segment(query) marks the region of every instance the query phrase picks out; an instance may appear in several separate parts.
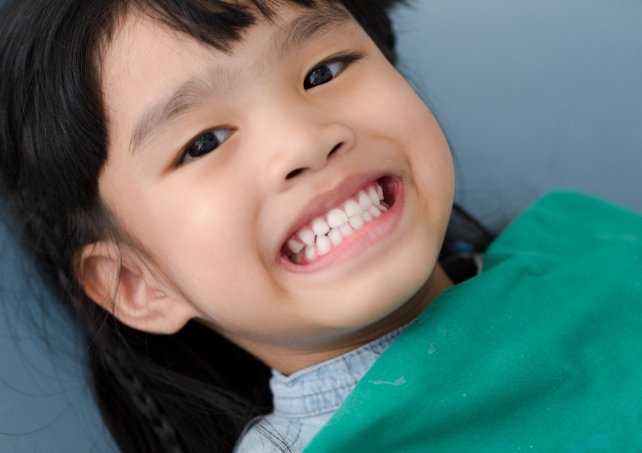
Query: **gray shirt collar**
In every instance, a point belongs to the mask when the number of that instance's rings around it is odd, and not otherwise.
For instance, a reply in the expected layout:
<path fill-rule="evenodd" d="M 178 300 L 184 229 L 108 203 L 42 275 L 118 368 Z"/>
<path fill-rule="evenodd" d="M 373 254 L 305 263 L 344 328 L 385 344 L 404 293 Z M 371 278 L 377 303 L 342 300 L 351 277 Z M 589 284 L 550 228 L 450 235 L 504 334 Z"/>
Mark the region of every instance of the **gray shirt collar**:
<path fill-rule="evenodd" d="M 345 354 L 327 361 L 299 371 L 288 377 L 273 369 L 270 385 L 273 394 L 274 414 L 278 416 L 298 418 L 312 416 L 335 411 L 343 402 L 359 381 L 384 351 L 388 348 L 407 326 L 405 325 L 356 349 Z"/>

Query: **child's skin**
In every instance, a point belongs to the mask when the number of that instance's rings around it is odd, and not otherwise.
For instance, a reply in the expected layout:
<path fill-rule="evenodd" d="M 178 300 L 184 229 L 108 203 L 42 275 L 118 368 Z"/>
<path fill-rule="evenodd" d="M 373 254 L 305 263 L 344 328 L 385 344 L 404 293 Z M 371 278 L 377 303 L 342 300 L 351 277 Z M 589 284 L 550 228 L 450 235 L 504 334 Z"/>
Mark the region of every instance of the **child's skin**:
<path fill-rule="evenodd" d="M 454 176 L 450 152 L 438 124 L 424 104 L 354 20 L 346 15 L 282 6 L 274 22 L 260 21 L 226 54 L 166 28 L 143 15 L 130 13 L 104 49 L 101 68 L 109 138 L 108 161 L 99 178 L 100 196 L 130 241 L 123 248 L 123 261 L 116 259 L 118 248 L 107 240 L 86 247 L 80 255 L 81 278 L 88 294 L 125 323 L 139 329 L 159 333 L 174 333 L 190 319 L 198 319 L 285 375 L 347 352 L 413 319 L 451 283 L 436 263 L 453 201 Z M 392 208 L 321 258 L 296 266 L 281 253 L 285 241 L 313 215 L 321 215 L 382 175 L 397 181 Z M 160 122 L 152 115 L 151 127 L 132 140 L 137 123 L 181 88 L 188 88 L 171 107 L 170 118 Z M 177 164 L 186 145 L 213 129 L 222 143 L 216 148 L 203 139 L 198 145 L 204 154 Z M 316 86 L 305 85 L 310 73 L 329 57 L 353 53 L 363 57 L 351 63 L 331 62 L 313 74 L 324 76 Z M 301 36 L 289 36 L 293 24 L 306 17 L 322 27 Z M 323 204 L 324 212 L 309 211 Z"/>

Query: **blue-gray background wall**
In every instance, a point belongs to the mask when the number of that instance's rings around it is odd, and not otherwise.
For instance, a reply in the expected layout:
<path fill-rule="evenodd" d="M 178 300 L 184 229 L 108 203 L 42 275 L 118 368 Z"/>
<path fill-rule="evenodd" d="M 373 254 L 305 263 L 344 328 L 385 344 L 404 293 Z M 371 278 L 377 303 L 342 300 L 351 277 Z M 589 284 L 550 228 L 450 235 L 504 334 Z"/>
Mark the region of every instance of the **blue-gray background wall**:
<path fill-rule="evenodd" d="M 410 0 L 411 7 L 399 10 L 397 25 L 402 69 L 429 102 L 447 134 L 458 162 L 458 201 L 496 230 L 502 227 L 528 203 L 552 188 L 571 188 L 606 198 L 642 212 L 642 92 L 640 80 L 642 67 L 642 2 L 628 0 Z"/>
<path fill-rule="evenodd" d="M 0 453 L 28 453 L 115 452 L 110 436 L 101 421 L 89 387 L 84 364 L 84 347 L 70 318 L 62 311 L 42 284 L 6 228 L 5 222 L 0 221 Z"/>

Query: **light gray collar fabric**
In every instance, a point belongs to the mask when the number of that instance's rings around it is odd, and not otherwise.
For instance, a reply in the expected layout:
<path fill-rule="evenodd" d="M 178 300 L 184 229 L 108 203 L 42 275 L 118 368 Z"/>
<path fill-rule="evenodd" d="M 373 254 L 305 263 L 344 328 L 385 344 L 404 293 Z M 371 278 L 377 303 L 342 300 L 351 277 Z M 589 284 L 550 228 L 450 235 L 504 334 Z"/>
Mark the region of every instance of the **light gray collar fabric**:
<path fill-rule="evenodd" d="M 405 325 L 369 343 L 338 357 L 287 376 L 273 370 L 270 386 L 273 394 L 274 410 L 274 415 L 289 417 L 306 417 L 328 412 L 333 412 L 341 405 L 357 383 L 380 356 L 400 334 L 405 327 Z"/>
<path fill-rule="evenodd" d="M 302 370 L 287 377 L 277 371 L 273 370 L 270 386 L 273 393 L 274 408 L 273 412 L 250 423 L 236 445 L 235 453 L 258 453 L 301 452 L 342 404 L 359 381 L 384 351 L 388 348 L 408 325 L 399 328 L 367 344 L 336 358 Z"/>

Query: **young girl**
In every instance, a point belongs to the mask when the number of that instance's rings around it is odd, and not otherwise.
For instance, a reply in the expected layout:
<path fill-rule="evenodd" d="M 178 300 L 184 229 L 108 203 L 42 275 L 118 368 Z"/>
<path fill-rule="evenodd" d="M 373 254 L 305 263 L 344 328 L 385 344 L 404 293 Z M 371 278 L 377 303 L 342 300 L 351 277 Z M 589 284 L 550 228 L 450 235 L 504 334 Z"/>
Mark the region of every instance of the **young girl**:
<path fill-rule="evenodd" d="M 237 1 L 191 0 L 67 1 L 22 0 L 9 3 L 3 12 L 0 66 L 2 70 L 1 177 L 3 191 L 38 265 L 74 311 L 87 332 L 96 393 L 109 428 L 123 451 L 301 451 L 335 414 L 315 445 L 323 451 L 351 450 L 350 439 L 331 447 L 318 443 L 333 437 L 332 425 L 350 426 L 356 400 L 370 420 L 376 419 L 362 400 L 364 382 L 381 387 L 410 387 L 410 372 L 392 379 L 370 379 L 371 367 L 397 337 L 413 338 L 434 300 L 452 285 L 456 267 L 447 274 L 437 258 L 454 244 L 452 231 L 443 247 L 453 201 L 453 166 L 447 143 L 434 117 L 391 64 L 393 39 L 387 13 L 395 2 L 309 0 Z M 378 430 L 365 426 L 345 429 L 368 436 Z M 424 351 L 432 356 L 438 347 L 433 343 Z"/>

